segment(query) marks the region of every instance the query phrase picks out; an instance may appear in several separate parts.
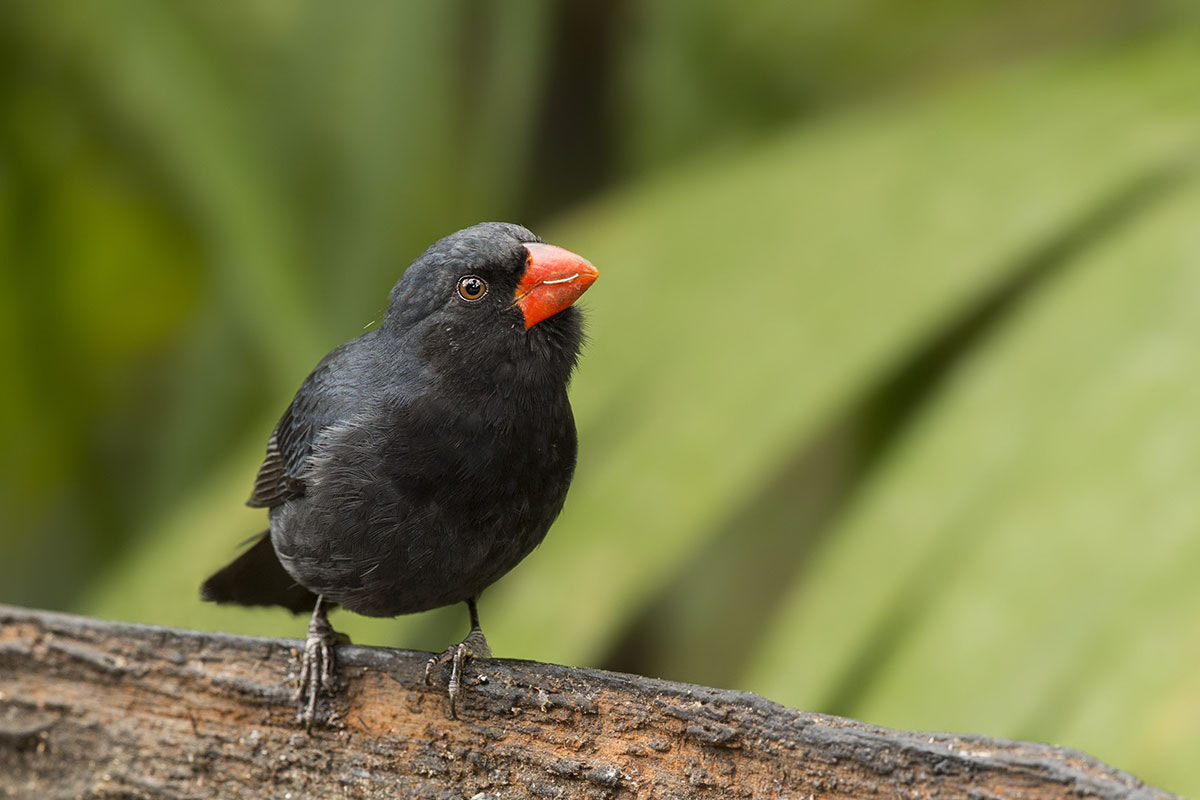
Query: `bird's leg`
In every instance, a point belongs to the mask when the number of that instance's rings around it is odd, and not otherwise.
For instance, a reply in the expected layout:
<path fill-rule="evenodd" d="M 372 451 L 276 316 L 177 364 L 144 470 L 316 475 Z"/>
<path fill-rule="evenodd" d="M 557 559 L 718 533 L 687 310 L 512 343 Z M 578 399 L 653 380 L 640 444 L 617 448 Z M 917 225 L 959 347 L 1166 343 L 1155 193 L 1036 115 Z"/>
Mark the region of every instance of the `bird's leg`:
<path fill-rule="evenodd" d="M 461 644 L 451 646 L 441 653 L 430 658 L 427 663 L 424 682 L 428 684 L 434 669 L 448 662 L 452 664 L 451 674 L 447 689 L 449 699 L 451 716 L 456 717 L 455 705 L 461 686 L 464 662 L 469 658 L 486 658 L 491 656 L 491 652 L 480 626 L 476 604 L 476 598 L 471 598 L 467 600 L 471 624 L 471 630 Z"/>
<path fill-rule="evenodd" d="M 311 620 L 308 627 L 308 634 L 302 659 L 300 678 L 295 697 L 298 704 L 297 720 L 304 723 L 310 729 L 316 718 L 316 703 L 321 690 L 332 693 L 335 689 L 334 674 L 335 669 L 334 646 L 339 638 L 329 622 L 323 596 L 318 596 Z"/>

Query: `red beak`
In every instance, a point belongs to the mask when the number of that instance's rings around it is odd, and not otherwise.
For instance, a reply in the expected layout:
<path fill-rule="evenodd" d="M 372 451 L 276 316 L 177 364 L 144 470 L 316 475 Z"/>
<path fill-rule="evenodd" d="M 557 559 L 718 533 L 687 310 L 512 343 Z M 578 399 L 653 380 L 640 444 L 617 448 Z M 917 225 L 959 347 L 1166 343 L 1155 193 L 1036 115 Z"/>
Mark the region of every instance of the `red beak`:
<path fill-rule="evenodd" d="M 528 252 L 526 267 L 516 291 L 515 302 L 521 308 L 527 329 L 571 306 L 598 277 L 598 272 L 587 260 L 563 248 L 543 243 L 524 244 Z"/>

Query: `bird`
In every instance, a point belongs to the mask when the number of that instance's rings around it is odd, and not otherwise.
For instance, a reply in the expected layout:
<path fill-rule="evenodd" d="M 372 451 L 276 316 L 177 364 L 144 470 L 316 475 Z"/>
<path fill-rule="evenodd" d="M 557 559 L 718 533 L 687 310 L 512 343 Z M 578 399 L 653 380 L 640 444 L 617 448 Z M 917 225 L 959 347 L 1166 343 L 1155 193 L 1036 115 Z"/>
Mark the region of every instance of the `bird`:
<path fill-rule="evenodd" d="M 454 718 L 466 660 L 491 656 L 479 622 L 477 603 L 481 593 L 539 546 L 563 507 L 577 462 L 577 435 L 567 389 L 584 341 L 582 314 L 574 303 L 599 276 L 591 262 L 512 223 L 486 222 L 460 230 L 435 242 L 400 275 L 379 325 L 329 352 L 306 378 L 270 435 L 247 505 L 268 509 L 269 526 L 244 552 L 201 584 L 202 600 L 228 604 L 280 606 L 298 614 L 312 609 L 296 693 L 299 720 L 311 728 L 318 715 L 317 697 L 336 691 L 335 647 L 339 640 L 326 615 L 335 605 L 371 617 L 393 617 L 465 602 L 471 629 L 464 641 L 429 659 L 425 679 L 449 662 L 449 713 Z"/>

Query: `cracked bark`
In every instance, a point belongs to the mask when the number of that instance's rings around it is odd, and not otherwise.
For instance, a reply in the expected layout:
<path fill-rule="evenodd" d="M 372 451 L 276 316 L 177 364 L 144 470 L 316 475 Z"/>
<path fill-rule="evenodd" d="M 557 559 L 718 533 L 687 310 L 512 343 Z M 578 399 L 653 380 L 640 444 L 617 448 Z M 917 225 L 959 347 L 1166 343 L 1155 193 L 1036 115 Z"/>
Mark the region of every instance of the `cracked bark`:
<path fill-rule="evenodd" d="M 344 689 L 334 703 L 335 725 L 306 732 L 295 722 L 290 685 L 295 678 L 298 641 L 234 636 L 134 625 L 0 606 L 0 796 L 113 798 L 490 797 L 700 798 L 787 797 L 1167 798 L 1171 796 L 1074 750 L 974 736 L 896 731 L 835 717 L 792 710 L 754 695 L 587 669 L 499 659 L 473 663 L 456 720 L 449 719 L 443 685 L 422 685 L 426 654 L 346 645 L 336 649 Z"/>

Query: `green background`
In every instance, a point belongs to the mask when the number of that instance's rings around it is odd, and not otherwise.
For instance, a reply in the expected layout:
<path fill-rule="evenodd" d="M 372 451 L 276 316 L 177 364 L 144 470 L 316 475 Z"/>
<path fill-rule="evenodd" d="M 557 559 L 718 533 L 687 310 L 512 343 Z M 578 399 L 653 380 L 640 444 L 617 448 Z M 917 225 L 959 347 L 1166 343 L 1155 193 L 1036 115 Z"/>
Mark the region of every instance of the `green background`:
<path fill-rule="evenodd" d="M 581 439 L 579 472 L 563 515 L 542 548 L 483 597 L 483 624 L 498 655 L 611 668 L 762 693 L 788 705 L 899 727 L 981 733 L 1075 746 L 1171 791 L 1200 796 L 1200 17 L 1193 2 L 612 2 L 560 3 L 4 2 L 0 19 L 0 600 L 144 622 L 297 637 L 305 623 L 284 613 L 200 604 L 196 586 L 266 520 L 243 505 L 272 424 L 319 356 L 378 320 L 395 277 L 432 239 L 483 219 L 512 219 L 591 259 L 603 276 L 585 298 L 590 340 L 572 390 Z M 392 621 L 335 614 L 334 624 L 360 642 L 439 650 L 465 632 L 465 612 L 456 607 Z"/>

